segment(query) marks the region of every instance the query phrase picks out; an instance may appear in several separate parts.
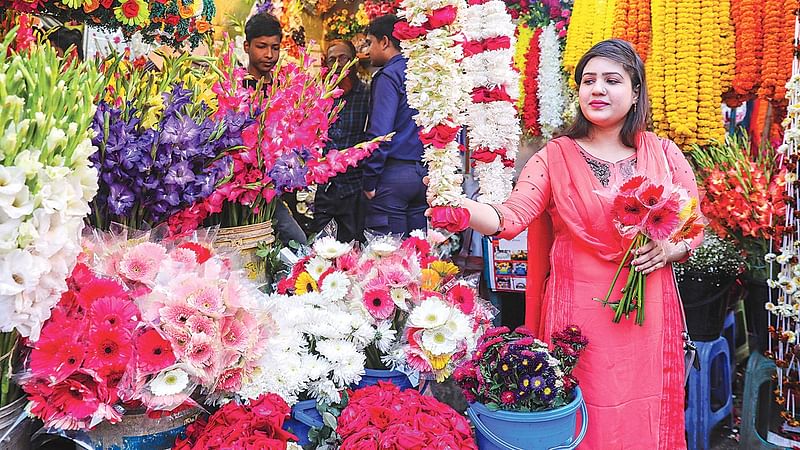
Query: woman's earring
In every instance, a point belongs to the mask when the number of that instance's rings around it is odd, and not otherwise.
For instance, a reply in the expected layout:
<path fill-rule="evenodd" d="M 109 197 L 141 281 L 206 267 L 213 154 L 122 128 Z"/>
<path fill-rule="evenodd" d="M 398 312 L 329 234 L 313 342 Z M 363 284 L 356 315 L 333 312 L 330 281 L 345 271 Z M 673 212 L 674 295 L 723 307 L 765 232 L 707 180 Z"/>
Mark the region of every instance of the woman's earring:
<path fill-rule="evenodd" d="M 633 103 L 633 112 L 636 112 L 637 107 L 637 103 Z"/>

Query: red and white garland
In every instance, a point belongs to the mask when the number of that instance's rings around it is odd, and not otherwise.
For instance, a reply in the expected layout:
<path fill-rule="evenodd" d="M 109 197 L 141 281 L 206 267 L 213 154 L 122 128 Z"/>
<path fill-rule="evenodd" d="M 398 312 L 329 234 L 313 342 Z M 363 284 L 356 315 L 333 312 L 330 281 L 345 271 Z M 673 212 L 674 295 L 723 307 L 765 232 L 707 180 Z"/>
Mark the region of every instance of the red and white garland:
<path fill-rule="evenodd" d="M 465 8 L 464 0 L 403 0 L 397 16 L 406 19 L 395 26 L 394 35 L 401 40 L 402 52 L 408 60 L 406 72 L 406 92 L 409 106 L 419 112 L 414 118 L 420 129 L 420 137 L 425 147 L 423 158 L 428 167 L 429 184 L 428 192 L 433 194 L 432 226 L 460 232 L 469 225 L 469 212 L 459 206 L 464 195 L 462 187 L 463 177 L 459 170 L 462 166 L 461 148 L 455 139 L 464 120 L 464 113 L 468 100 L 469 86 L 465 79 L 459 62 L 463 57 L 463 50 L 460 44 L 462 20 L 457 14 Z"/>
<path fill-rule="evenodd" d="M 462 68 L 470 85 L 472 101 L 468 106 L 466 122 L 475 174 L 479 181 L 480 190 L 479 201 L 490 203 L 502 203 L 510 194 L 513 186 L 514 162 L 518 151 L 521 132 L 515 104 L 519 94 L 519 75 L 513 64 L 515 40 L 515 25 L 507 12 L 505 3 L 499 0 L 469 0 L 469 5 L 464 12 L 463 17 L 465 41 Z"/>

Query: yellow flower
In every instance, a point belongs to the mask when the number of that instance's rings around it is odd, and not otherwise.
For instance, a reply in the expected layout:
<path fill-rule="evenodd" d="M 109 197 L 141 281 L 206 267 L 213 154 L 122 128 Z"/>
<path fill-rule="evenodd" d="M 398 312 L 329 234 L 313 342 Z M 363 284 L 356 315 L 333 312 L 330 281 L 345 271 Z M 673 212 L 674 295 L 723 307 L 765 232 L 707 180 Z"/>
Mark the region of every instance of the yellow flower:
<path fill-rule="evenodd" d="M 519 88 L 518 109 L 523 107 L 526 95 L 537 95 L 537 92 L 527 93 L 524 90 L 526 59 L 527 54 L 529 50 L 534 32 L 528 25 L 521 21 L 517 29 L 518 38 L 515 47 L 514 64 L 520 74 L 519 81 Z"/>
<path fill-rule="evenodd" d="M 445 368 L 449 362 L 451 358 L 451 354 L 435 355 L 429 354 L 429 358 L 431 366 L 434 370 L 441 370 Z"/>
<path fill-rule="evenodd" d="M 77 9 L 83 6 L 84 2 L 83 0 L 63 0 L 63 4 L 68 7 L 73 9 Z"/>
<path fill-rule="evenodd" d="M 147 3 L 143 0 L 126 0 L 119 6 L 115 8 L 115 16 L 123 24 L 131 26 L 146 26 L 149 22 L 149 8 Z"/>
<path fill-rule="evenodd" d="M 454 275 L 455 275 L 459 272 L 459 268 L 452 263 L 447 261 L 438 260 L 431 263 L 429 267 L 437 272 L 440 276 L 444 277 Z"/>
<path fill-rule="evenodd" d="M 150 96 L 144 106 L 144 114 L 142 118 L 142 126 L 145 128 L 152 128 L 160 121 L 162 113 L 164 109 L 163 98 L 160 94 L 155 94 L 157 95 Z"/>
<path fill-rule="evenodd" d="M 366 12 L 365 8 L 364 3 L 361 3 L 358 8 L 357 13 L 356 11 L 355 17 L 357 24 L 361 26 L 367 26 L 369 23 L 369 18 Z"/>
<path fill-rule="evenodd" d="M 434 291 L 438 288 L 441 281 L 441 277 L 438 272 L 430 268 L 426 268 L 421 270 L 421 286 L 423 290 Z"/>
<path fill-rule="evenodd" d="M 316 282 L 311 275 L 307 272 L 302 272 L 298 277 L 295 283 L 295 295 L 301 295 L 318 291 L 318 287 Z"/>

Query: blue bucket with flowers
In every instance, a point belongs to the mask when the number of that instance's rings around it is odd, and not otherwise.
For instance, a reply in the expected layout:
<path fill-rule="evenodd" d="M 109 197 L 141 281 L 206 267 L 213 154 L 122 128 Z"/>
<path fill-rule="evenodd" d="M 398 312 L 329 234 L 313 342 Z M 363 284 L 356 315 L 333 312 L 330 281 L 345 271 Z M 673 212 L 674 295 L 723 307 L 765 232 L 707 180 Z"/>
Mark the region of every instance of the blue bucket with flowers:
<path fill-rule="evenodd" d="M 455 370 L 454 377 L 470 403 L 467 413 L 476 429 L 476 438 L 479 450 L 563 449 L 575 449 L 584 438 L 588 424 L 585 401 L 572 372 L 588 342 L 578 327 L 572 325 L 552 335 L 553 348 L 535 338 L 530 330 L 522 327 L 512 331 L 505 327 L 489 329 L 480 339 L 477 348 L 470 360 Z M 581 428 L 577 430 L 577 413 L 581 410 Z"/>
<path fill-rule="evenodd" d="M 391 370 L 369 369 L 367 368 L 359 383 L 356 385 L 356 389 L 377 385 L 379 381 L 389 382 L 400 388 L 401 391 L 412 387 L 412 384 L 406 373 L 398 370 Z"/>
<path fill-rule="evenodd" d="M 315 399 L 305 400 L 296 403 L 291 409 L 291 416 L 284 422 L 283 429 L 289 431 L 298 437 L 298 444 L 302 446 L 310 444 L 309 436 L 308 435 L 311 428 L 321 428 L 323 425 L 322 417 L 317 408 L 317 403 Z"/>

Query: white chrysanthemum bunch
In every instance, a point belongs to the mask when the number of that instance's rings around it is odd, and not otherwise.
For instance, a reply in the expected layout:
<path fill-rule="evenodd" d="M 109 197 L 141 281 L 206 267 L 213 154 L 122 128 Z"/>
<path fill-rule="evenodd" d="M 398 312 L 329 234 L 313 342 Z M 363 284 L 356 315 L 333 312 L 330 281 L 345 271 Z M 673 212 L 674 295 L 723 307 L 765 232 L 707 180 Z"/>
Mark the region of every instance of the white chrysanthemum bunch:
<path fill-rule="evenodd" d="M 66 279 L 72 271 L 81 250 L 80 238 L 83 227 L 83 217 L 89 213 L 89 203 L 98 190 L 97 173 L 90 165 L 89 157 L 96 149 L 91 145 L 89 126 L 94 113 L 93 100 L 101 88 L 101 77 L 93 66 L 86 64 L 63 66 L 51 47 L 36 47 L 21 53 L 9 52 L 6 44 L 0 43 L 0 167 L 0 332 L 16 331 L 34 341 L 38 340 L 43 322 L 49 318 L 51 309 L 67 289 Z"/>
<path fill-rule="evenodd" d="M 458 61 L 463 58 L 462 48 L 458 43 L 461 31 L 461 21 L 456 19 L 452 24 L 428 30 L 420 37 L 401 41 L 402 52 L 407 59 L 406 88 L 409 106 L 419 111 L 414 120 L 421 128 L 422 134 L 429 133 L 439 127 L 449 127 L 456 130 L 464 121 L 464 112 L 468 103 L 469 84 Z M 427 162 L 430 179 L 429 192 L 434 197 L 433 206 L 458 206 L 464 194 L 461 186 L 463 181 L 460 169 L 463 165 L 459 146 L 455 141 L 444 145 L 426 145 L 422 161 Z M 452 7 L 461 12 L 467 6 L 463 0 L 404 0 L 400 5 L 401 11 L 397 14 L 412 26 L 425 26 L 434 12 L 443 8 Z"/>
<path fill-rule="evenodd" d="M 539 37 L 540 53 L 540 59 L 539 70 L 537 79 L 538 85 L 537 95 L 539 100 L 539 115 L 538 120 L 543 136 L 547 139 L 552 138 L 553 134 L 563 126 L 562 112 L 565 108 L 565 100 L 564 95 L 565 85 L 561 70 L 561 54 L 558 37 L 554 24 L 551 23 L 543 29 Z"/>
<path fill-rule="evenodd" d="M 513 65 L 515 40 L 514 35 L 515 27 L 503 1 L 492 0 L 485 3 L 468 6 L 460 19 L 463 23 L 465 40 L 485 46 L 483 51 L 474 52 L 463 59 L 462 66 L 473 92 L 485 91 L 491 98 L 478 101 L 474 98 L 467 110 L 468 139 L 474 158 L 475 174 L 478 179 L 480 188 L 479 201 L 490 203 L 501 203 L 511 194 L 515 161 L 521 132 L 514 103 L 519 95 L 519 75 Z M 496 44 L 488 45 L 492 40 Z"/>

